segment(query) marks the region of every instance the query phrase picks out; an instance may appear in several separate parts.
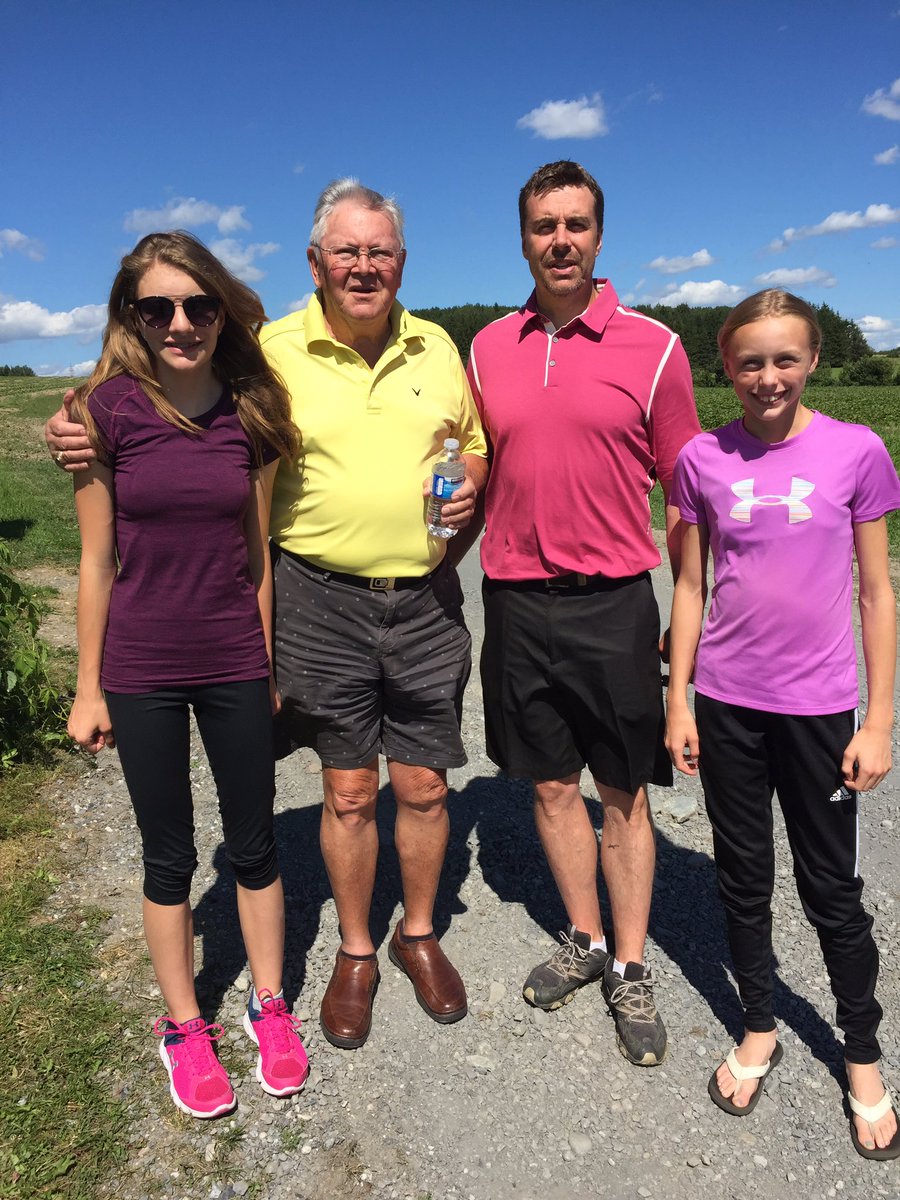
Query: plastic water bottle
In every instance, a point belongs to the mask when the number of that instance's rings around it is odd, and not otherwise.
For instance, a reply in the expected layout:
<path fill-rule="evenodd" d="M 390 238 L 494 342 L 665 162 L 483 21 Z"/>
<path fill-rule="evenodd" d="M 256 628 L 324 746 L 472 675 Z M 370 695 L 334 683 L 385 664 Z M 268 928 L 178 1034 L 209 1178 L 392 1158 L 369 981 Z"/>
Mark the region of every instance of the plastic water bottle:
<path fill-rule="evenodd" d="M 447 540 L 456 534 L 457 530 L 443 525 L 441 521 L 441 512 L 443 504 L 450 501 L 465 477 L 465 464 L 459 455 L 459 441 L 453 437 L 444 440 L 444 451 L 434 462 L 432 472 L 432 486 L 426 517 L 428 531 L 432 536 Z"/>

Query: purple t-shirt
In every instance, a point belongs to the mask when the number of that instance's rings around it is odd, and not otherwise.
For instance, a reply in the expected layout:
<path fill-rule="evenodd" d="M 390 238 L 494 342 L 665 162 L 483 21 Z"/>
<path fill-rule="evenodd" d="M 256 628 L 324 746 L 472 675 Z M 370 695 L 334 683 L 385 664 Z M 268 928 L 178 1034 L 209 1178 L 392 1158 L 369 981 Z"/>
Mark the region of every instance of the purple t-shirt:
<path fill-rule="evenodd" d="M 194 421 L 203 431 L 198 435 L 187 433 L 161 418 L 136 380 L 122 375 L 99 386 L 87 403 L 105 445 L 114 478 L 116 545 L 120 567 L 112 588 L 101 675 L 102 687 L 113 692 L 136 693 L 169 686 L 195 686 L 267 677 L 269 666 L 243 528 L 250 492 L 250 471 L 256 468 L 251 442 L 241 425 L 227 388 L 213 407 Z M 273 461 L 277 452 L 267 447 L 266 461 Z"/>
<path fill-rule="evenodd" d="M 848 711 L 858 704 L 858 680 L 852 624 L 853 524 L 875 520 L 900 507 L 900 481 L 882 440 L 866 426 L 842 423 L 816 412 L 806 429 L 787 441 L 767 445 L 746 432 L 740 420 L 691 440 L 678 457 L 671 500 L 686 521 L 708 527 L 714 572 L 709 615 L 699 643 L 695 674 L 695 690 L 714 699 L 759 710 L 804 716 Z"/>

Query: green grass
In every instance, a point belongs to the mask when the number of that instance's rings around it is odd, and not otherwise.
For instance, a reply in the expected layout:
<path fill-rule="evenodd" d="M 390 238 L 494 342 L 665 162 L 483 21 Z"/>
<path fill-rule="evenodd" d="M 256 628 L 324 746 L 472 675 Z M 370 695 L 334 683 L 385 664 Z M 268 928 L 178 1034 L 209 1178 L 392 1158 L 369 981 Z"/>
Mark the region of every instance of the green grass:
<path fill-rule="evenodd" d="M 43 440 L 42 428 L 46 418 L 58 409 L 65 389 L 81 381 L 57 378 L 0 377 L 0 537 L 9 544 L 14 565 L 21 568 L 37 564 L 74 565 L 78 560 L 79 541 L 72 497 L 72 479 L 52 463 Z"/>
<path fill-rule="evenodd" d="M 0 1092 L 0 1199 L 92 1200 L 114 1166 L 126 1158 L 122 1105 L 112 1098 L 111 1068 L 119 1064 L 123 1013 L 105 997 L 94 977 L 102 913 L 78 913 L 50 922 L 41 913 L 55 886 L 54 815 L 39 798 L 48 773 L 40 768 L 21 768 L 0 779 L 0 878 L 6 881 L 0 888 L 0 1037 L 4 1082 Z"/>
<path fill-rule="evenodd" d="M 896 468 L 900 468 L 900 386 L 887 387 L 833 387 L 807 390 L 803 399 L 809 407 L 841 421 L 869 425 L 884 441 Z M 731 388 L 696 388 L 695 395 L 701 427 L 709 431 L 730 422 L 740 414 L 740 404 Z M 892 557 L 900 557 L 900 513 L 894 512 L 887 517 L 890 551 Z M 655 488 L 651 496 L 654 527 L 664 528 L 664 513 L 660 489 Z"/>
<path fill-rule="evenodd" d="M 95 975 L 104 916 L 97 912 L 72 912 L 50 921 L 46 914 L 60 868 L 54 846 L 56 815 L 41 796 L 52 781 L 76 769 L 65 760 L 11 768 L 0 776 L 0 1055 L 3 1065 L 3 1085 L 0 1089 L 0 1200 L 93 1200 L 115 1167 L 126 1160 L 126 1119 L 122 1104 L 114 1099 L 114 1071 L 121 1069 L 124 1012 L 105 995 Z M 79 554 L 71 479 L 51 463 L 41 433 L 45 418 L 56 410 L 70 380 L 0 377 L 0 536 L 10 548 L 16 568 L 45 564 L 75 566 Z M 62 693 L 72 680 L 72 652 L 52 651 L 50 674 Z"/>

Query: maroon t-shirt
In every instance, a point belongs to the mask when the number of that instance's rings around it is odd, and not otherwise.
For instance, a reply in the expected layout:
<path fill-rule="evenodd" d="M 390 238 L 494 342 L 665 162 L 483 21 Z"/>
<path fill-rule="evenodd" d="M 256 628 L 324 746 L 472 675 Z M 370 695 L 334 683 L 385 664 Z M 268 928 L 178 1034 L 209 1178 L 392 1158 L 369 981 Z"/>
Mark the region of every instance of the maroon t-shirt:
<path fill-rule="evenodd" d="M 243 527 L 250 491 L 250 473 L 255 467 L 252 445 L 239 420 L 229 391 L 225 389 L 214 407 L 193 420 L 203 430 L 199 435 L 185 432 L 160 417 L 137 381 L 127 375 L 104 382 L 87 403 L 106 447 L 114 478 L 116 545 L 120 567 L 112 588 L 101 675 L 102 687 L 112 692 L 137 693 L 175 685 L 191 686 L 250 680 L 268 676 L 269 667 Z M 278 454 L 269 447 L 264 461 L 272 462 Z"/>

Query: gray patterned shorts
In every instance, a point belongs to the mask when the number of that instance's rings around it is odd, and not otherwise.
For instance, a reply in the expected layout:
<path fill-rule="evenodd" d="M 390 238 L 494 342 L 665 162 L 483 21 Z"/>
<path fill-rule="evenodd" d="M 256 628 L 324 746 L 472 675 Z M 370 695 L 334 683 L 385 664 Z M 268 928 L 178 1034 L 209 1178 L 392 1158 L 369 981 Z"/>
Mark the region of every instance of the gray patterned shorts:
<path fill-rule="evenodd" d="M 362 768 L 380 753 L 399 762 L 438 769 L 461 766 L 467 761 L 460 735 L 462 699 L 471 668 L 471 639 L 462 615 L 462 592 L 455 569 L 444 563 L 421 582 L 380 592 L 340 580 L 285 552 L 275 550 L 275 642 L 276 676 L 283 703 L 279 751 L 305 744 L 316 750 L 324 766 L 346 769 Z"/>

